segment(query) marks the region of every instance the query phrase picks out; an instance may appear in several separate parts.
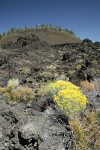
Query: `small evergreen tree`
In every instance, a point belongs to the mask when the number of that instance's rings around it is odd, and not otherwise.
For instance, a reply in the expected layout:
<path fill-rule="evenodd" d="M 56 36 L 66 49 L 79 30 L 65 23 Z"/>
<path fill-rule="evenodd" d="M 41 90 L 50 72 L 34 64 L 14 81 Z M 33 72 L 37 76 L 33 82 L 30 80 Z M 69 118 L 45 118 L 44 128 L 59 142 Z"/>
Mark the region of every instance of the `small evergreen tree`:
<path fill-rule="evenodd" d="M 26 26 L 23 28 L 28 29 L 28 27 Z"/>
<path fill-rule="evenodd" d="M 17 28 L 13 27 L 9 30 L 12 32 L 16 30 L 16 29 Z"/>
<path fill-rule="evenodd" d="M 2 38 L 2 34 L 0 34 L 0 41 Z"/>
<path fill-rule="evenodd" d="M 38 28 L 39 27 L 36 23 L 36 28 Z"/>
<path fill-rule="evenodd" d="M 75 35 L 73 30 L 71 30 L 70 33 L 74 35 Z"/>
<path fill-rule="evenodd" d="M 59 33 L 61 30 L 62 30 L 60 26 L 58 26 Z"/>
<path fill-rule="evenodd" d="M 10 31 L 9 31 L 5 34 L 9 35 L 10 33 Z"/>
<path fill-rule="evenodd" d="M 7 33 L 3 32 L 2 36 L 5 36 L 6 34 Z"/>
<path fill-rule="evenodd" d="M 44 24 L 41 24 L 41 28 L 44 28 L 45 27 Z"/>
<path fill-rule="evenodd" d="M 67 33 L 69 31 L 66 27 L 65 30 Z"/>

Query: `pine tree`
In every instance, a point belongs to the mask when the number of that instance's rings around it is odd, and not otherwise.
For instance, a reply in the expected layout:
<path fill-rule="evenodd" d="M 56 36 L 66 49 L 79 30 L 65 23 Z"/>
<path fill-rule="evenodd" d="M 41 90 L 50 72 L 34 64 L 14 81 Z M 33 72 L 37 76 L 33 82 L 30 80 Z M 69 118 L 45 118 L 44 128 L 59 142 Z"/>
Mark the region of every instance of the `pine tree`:
<path fill-rule="evenodd" d="M 2 34 L 0 34 L 0 41 L 2 38 Z"/>
<path fill-rule="evenodd" d="M 6 34 L 7 33 L 3 32 L 2 36 L 5 36 Z"/>

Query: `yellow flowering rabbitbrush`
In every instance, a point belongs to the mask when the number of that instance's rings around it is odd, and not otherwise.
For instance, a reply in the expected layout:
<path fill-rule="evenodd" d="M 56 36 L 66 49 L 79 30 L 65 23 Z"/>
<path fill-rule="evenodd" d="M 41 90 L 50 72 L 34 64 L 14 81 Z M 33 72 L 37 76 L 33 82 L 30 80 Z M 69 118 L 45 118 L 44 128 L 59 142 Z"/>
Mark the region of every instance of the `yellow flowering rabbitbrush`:
<path fill-rule="evenodd" d="M 71 89 L 72 90 L 66 89 L 68 90 L 60 90 L 54 97 L 55 102 L 56 102 L 61 109 L 66 112 L 67 115 L 70 114 L 76 113 L 80 111 L 81 110 L 86 107 L 86 103 L 87 101 L 85 96 L 79 91 Z"/>
<path fill-rule="evenodd" d="M 54 99 L 54 100 L 57 104 L 67 115 L 72 114 L 78 113 L 79 112 L 85 108 L 86 107 L 87 99 L 81 92 L 79 87 L 76 86 L 70 82 L 62 81 L 64 80 L 60 80 L 54 83 L 49 84 L 46 88 L 46 93 L 48 96 L 52 96 Z"/>

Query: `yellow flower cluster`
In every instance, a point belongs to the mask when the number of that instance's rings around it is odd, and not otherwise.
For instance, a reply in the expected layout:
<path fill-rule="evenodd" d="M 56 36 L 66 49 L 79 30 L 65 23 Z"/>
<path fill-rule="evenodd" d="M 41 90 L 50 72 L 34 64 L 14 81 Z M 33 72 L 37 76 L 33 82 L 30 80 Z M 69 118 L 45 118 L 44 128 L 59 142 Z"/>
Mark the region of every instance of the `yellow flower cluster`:
<path fill-rule="evenodd" d="M 78 87 L 74 85 L 70 82 L 62 81 L 64 80 L 60 80 L 54 83 L 51 83 L 51 84 L 47 86 L 46 92 L 48 96 L 50 96 L 54 97 L 55 102 L 56 102 L 61 109 L 66 112 L 67 115 L 76 113 L 78 112 L 86 107 L 87 99 L 81 92 L 79 88 L 80 87 Z"/>
<path fill-rule="evenodd" d="M 51 82 L 51 86 L 55 87 L 53 88 L 58 88 L 63 89 L 61 88 L 65 89 L 68 88 L 76 90 L 79 90 L 79 87 L 76 86 L 70 82 L 68 82 L 61 80 L 56 81 L 58 82 L 52 83 Z"/>
<path fill-rule="evenodd" d="M 66 89 L 64 90 L 70 89 L 68 90 L 72 89 L 75 90 L 79 90 L 79 87 L 76 86 L 70 82 L 67 82 L 62 80 L 58 80 L 58 81 L 54 83 L 50 83 L 46 88 L 46 92 L 48 96 L 53 96 L 59 92 L 61 90 Z"/>
<path fill-rule="evenodd" d="M 54 99 L 57 103 L 60 108 L 66 112 L 66 114 L 75 113 L 81 110 L 86 107 L 86 104 L 87 100 L 85 96 L 79 91 L 71 89 L 70 90 L 68 89 L 66 90 L 62 90 L 57 93 L 54 97 Z"/>

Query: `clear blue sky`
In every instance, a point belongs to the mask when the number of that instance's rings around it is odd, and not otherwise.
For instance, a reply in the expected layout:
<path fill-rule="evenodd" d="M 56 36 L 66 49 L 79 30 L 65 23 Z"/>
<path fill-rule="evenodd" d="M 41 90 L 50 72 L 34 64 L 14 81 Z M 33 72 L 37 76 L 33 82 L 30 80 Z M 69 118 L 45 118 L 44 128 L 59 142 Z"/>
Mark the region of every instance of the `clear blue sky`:
<path fill-rule="evenodd" d="M 66 28 L 71 29 L 75 32 L 76 35 L 82 39 L 87 38 L 91 39 L 94 43 L 96 41 L 100 41 L 100 0 L 0 0 L 0 33 L 1 33 L 8 30 L 12 27 L 23 27 L 27 26 L 29 27 L 34 26 L 37 24 L 51 24 L 61 26 L 62 28 Z"/>

